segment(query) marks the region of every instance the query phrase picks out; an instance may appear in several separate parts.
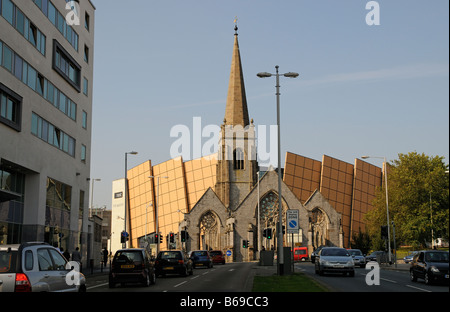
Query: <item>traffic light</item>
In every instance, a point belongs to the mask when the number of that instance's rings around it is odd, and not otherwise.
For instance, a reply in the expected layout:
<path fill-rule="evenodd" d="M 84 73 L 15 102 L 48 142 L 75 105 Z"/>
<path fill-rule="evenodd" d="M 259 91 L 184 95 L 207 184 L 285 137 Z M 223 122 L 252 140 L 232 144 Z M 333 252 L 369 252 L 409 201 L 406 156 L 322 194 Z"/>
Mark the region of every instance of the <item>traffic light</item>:
<path fill-rule="evenodd" d="M 154 234 L 154 243 L 158 244 L 156 243 L 158 243 L 158 239 L 160 239 L 161 242 L 162 237 L 161 239 L 160 235 L 156 234 Z"/>
<path fill-rule="evenodd" d="M 282 234 L 285 234 L 285 227 L 286 226 L 282 225 Z"/>
<path fill-rule="evenodd" d="M 169 235 L 169 241 L 170 243 L 174 243 L 175 241 L 174 233 L 171 232 Z"/>
<path fill-rule="evenodd" d="M 181 232 L 181 242 L 186 242 L 186 240 L 187 240 L 189 236 L 187 231 L 183 230 Z"/>
<path fill-rule="evenodd" d="M 162 235 L 159 235 L 160 243 L 164 242 L 163 241 L 163 239 Z"/>
<path fill-rule="evenodd" d="M 267 229 L 266 238 L 268 239 L 272 239 L 272 228 L 267 228 L 266 231 Z"/>
<path fill-rule="evenodd" d="M 243 248 L 248 248 L 248 240 L 243 240 Z"/>
<path fill-rule="evenodd" d="M 129 240 L 129 236 L 127 232 L 123 231 L 121 233 L 121 242 L 122 244 Z"/>
<path fill-rule="evenodd" d="M 381 238 L 383 239 L 387 239 L 388 237 L 388 226 L 384 226 L 386 225 L 382 226 L 381 227 Z"/>

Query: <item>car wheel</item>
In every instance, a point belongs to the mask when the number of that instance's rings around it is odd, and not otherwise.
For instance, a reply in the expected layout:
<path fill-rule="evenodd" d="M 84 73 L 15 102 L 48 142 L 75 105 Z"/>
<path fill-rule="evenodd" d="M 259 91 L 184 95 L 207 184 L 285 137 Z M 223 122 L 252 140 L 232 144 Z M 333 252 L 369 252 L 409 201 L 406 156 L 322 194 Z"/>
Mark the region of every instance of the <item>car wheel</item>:
<path fill-rule="evenodd" d="M 152 285 L 156 284 L 156 275 L 154 271 L 153 272 L 151 275 L 151 277 L 150 284 Z"/>
<path fill-rule="evenodd" d="M 414 273 L 413 270 L 410 270 L 410 280 L 414 282 L 418 281 L 417 280 L 417 278 Z"/>
<path fill-rule="evenodd" d="M 430 273 L 426 272 L 424 278 L 425 280 L 425 284 L 430 285 L 432 284 L 432 279 L 429 274 Z"/>
<path fill-rule="evenodd" d="M 109 288 L 115 288 L 115 284 L 116 284 L 112 278 L 110 278 L 109 281 Z"/>
<path fill-rule="evenodd" d="M 143 283 L 144 286 L 147 287 L 149 286 L 151 281 L 150 280 L 150 274 L 147 272 L 145 279 L 145 281 Z"/>
<path fill-rule="evenodd" d="M 185 267 L 183 273 L 182 271 L 182 276 L 187 276 L 188 275 L 188 271 L 187 267 Z"/>
<path fill-rule="evenodd" d="M 352 277 L 356 276 L 355 275 L 355 273 L 356 272 L 353 271 L 349 272 L 349 276 Z"/>

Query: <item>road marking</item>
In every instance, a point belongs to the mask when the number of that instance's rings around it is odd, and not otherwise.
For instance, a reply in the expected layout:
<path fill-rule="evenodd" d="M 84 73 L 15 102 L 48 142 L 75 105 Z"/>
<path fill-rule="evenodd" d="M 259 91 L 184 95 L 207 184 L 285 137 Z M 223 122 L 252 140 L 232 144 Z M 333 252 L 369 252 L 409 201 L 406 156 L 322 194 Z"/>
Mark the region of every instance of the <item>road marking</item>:
<path fill-rule="evenodd" d="M 192 276 L 191 280 L 195 279 L 199 277 L 199 275 L 197 275 L 193 277 Z"/>
<path fill-rule="evenodd" d="M 231 272 L 235 270 L 236 269 L 230 269 L 227 271 Z"/>
<path fill-rule="evenodd" d="M 209 271 L 202 273 L 202 275 L 205 275 L 209 273 Z"/>
<path fill-rule="evenodd" d="M 91 286 L 86 288 L 87 290 L 95 288 L 105 286 L 109 284 L 107 283 L 102 283 L 104 284 L 94 285 L 96 286 Z"/>
<path fill-rule="evenodd" d="M 433 292 L 429 290 L 428 290 L 413 286 L 409 285 L 405 285 L 408 287 L 412 288 L 426 292 Z"/>
<path fill-rule="evenodd" d="M 174 287 L 174 288 L 182 285 L 183 284 L 187 283 L 187 281 L 184 281 L 180 283 L 172 287 Z"/>
<path fill-rule="evenodd" d="M 383 278 L 380 277 L 380 279 L 385 281 L 393 283 L 398 283 L 395 281 Z"/>

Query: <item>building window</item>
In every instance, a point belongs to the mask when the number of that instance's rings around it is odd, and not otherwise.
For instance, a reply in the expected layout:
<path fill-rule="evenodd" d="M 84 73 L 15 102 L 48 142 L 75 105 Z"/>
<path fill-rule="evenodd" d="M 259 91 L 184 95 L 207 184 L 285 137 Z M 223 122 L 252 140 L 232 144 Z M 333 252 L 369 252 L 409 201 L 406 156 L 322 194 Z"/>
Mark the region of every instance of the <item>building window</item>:
<path fill-rule="evenodd" d="M 89 63 L 89 49 L 85 44 L 84 49 L 84 61 L 87 63 Z"/>
<path fill-rule="evenodd" d="M 244 155 L 243 151 L 239 148 L 238 148 L 233 151 L 233 159 L 234 169 L 236 170 L 240 170 L 244 169 Z"/>
<path fill-rule="evenodd" d="M 82 127 L 85 129 L 87 129 L 87 112 L 83 111 L 82 114 Z"/>
<path fill-rule="evenodd" d="M 0 84 L 0 123 L 6 125 L 19 132 L 21 131 L 21 118 L 22 98 L 14 92 L 1 83 Z"/>
<path fill-rule="evenodd" d="M 75 146 L 76 142 L 74 138 L 70 136 L 46 120 L 34 113 L 32 113 L 31 129 L 31 133 L 36 136 L 43 140 L 49 144 L 70 155 L 70 156 L 75 157 Z"/>
<path fill-rule="evenodd" d="M 86 162 L 86 147 L 85 145 L 81 145 L 81 160 L 82 162 Z"/>
<path fill-rule="evenodd" d="M 84 76 L 83 79 L 83 95 L 84 93 L 87 97 L 88 93 L 88 81 Z"/>
<path fill-rule="evenodd" d="M 89 32 L 90 24 L 90 17 L 86 11 L 85 13 L 85 27 Z"/>
<path fill-rule="evenodd" d="M 59 73 L 67 82 L 79 92 L 81 91 L 80 85 L 81 69 L 80 65 L 75 61 L 69 53 L 54 39 L 53 42 L 53 69 Z"/>

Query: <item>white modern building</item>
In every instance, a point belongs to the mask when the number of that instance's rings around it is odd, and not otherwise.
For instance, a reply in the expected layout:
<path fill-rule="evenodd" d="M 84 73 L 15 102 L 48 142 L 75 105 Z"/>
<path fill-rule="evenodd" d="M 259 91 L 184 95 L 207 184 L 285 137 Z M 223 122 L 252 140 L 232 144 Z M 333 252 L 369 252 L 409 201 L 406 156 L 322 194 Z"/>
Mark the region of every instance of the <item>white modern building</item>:
<path fill-rule="evenodd" d="M 89 219 L 88 205 L 89 201 L 90 171 L 93 69 L 95 8 L 90 0 L 71 1 L 65 0 L 0 0 L 0 244 L 18 243 L 28 241 L 44 241 L 72 252 L 77 246 L 82 250 L 83 261 L 91 258 L 93 225 Z"/>

